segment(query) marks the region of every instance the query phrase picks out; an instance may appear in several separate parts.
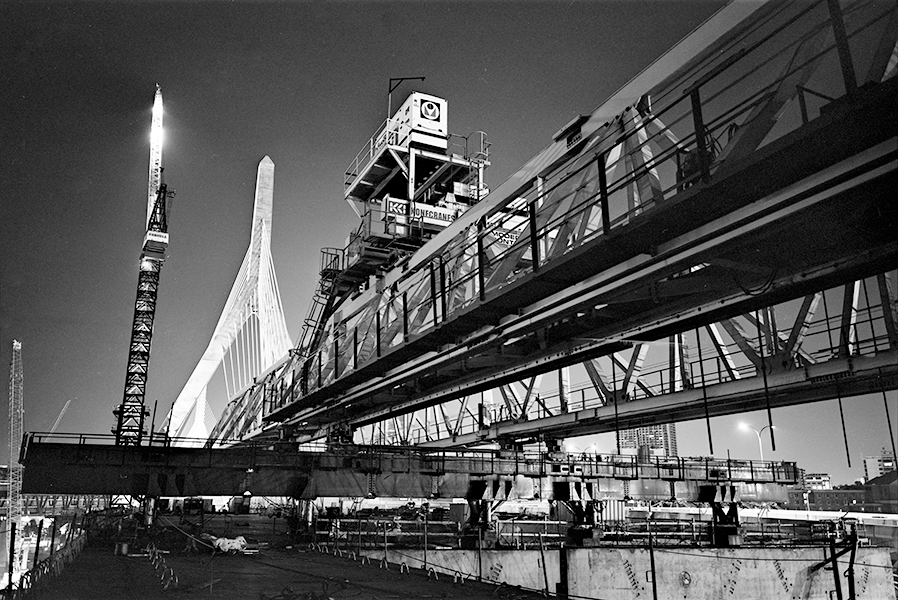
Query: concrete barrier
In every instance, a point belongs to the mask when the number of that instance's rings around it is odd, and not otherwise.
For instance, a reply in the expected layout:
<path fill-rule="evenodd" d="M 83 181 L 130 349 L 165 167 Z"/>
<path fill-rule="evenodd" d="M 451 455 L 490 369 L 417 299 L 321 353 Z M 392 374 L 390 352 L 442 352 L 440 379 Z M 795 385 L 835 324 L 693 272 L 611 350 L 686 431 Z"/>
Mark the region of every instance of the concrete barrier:
<path fill-rule="evenodd" d="M 539 550 L 482 550 L 479 558 L 476 550 L 428 550 L 426 568 L 422 551 L 409 549 L 388 550 L 386 560 L 391 563 L 406 563 L 410 568 L 426 569 L 428 574 L 445 574 L 455 580 L 466 578 L 521 587 L 539 592 L 558 593 L 558 584 L 566 580 L 569 597 L 600 597 L 606 600 L 635 600 L 653 597 L 653 587 L 659 598 L 685 598 L 691 600 L 715 600 L 723 596 L 731 598 L 763 598 L 767 600 L 829 600 L 835 586 L 832 570 L 821 569 L 811 572 L 810 568 L 824 560 L 825 549 L 820 546 L 761 548 L 754 547 L 716 548 L 677 546 L 662 546 L 653 549 L 655 566 L 653 577 L 649 549 L 640 547 L 567 548 L 567 577 L 560 572 L 559 549 L 545 549 L 543 558 Z M 896 600 L 888 549 L 881 547 L 858 547 L 854 564 L 856 600 Z M 849 588 L 845 574 L 849 562 L 846 555 L 837 561 L 843 592 Z M 383 549 L 365 553 L 383 560 Z"/>

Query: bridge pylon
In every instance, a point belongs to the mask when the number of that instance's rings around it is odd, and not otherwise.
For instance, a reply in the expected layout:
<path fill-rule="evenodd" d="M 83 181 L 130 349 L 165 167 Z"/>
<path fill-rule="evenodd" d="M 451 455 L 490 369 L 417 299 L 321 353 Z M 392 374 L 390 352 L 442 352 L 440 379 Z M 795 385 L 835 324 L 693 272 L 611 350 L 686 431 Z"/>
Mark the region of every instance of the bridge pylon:
<path fill-rule="evenodd" d="M 209 344 L 170 410 L 165 428 L 170 437 L 205 439 L 210 435 L 206 420 L 208 412 L 207 387 L 213 376 L 221 369 L 229 398 L 254 382 L 255 376 L 269 368 L 287 354 L 292 345 L 286 325 L 270 247 L 274 181 L 274 162 L 266 155 L 258 165 L 250 244 L 211 338 Z"/>

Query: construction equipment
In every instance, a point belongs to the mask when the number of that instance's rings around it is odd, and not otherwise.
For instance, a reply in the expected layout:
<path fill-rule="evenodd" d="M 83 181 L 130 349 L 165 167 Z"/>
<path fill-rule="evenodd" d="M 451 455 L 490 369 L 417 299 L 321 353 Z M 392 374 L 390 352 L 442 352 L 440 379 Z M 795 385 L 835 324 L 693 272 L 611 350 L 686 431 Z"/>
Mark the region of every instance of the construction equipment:
<path fill-rule="evenodd" d="M 174 192 L 168 190 L 162 179 L 163 108 L 161 90 L 157 84 L 153 109 L 149 169 L 149 180 L 146 231 L 143 243 L 139 266 L 138 285 L 129 351 L 123 402 L 112 412 L 116 418 L 116 425 L 112 431 L 115 435 L 117 445 L 139 445 L 145 433 L 144 424 L 149 412 L 145 405 L 145 398 L 149 359 L 160 273 L 169 239 L 167 231 L 167 219 Z"/>
<path fill-rule="evenodd" d="M 13 339 L 12 346 L 12 358 L 10 366 L 9 401 L 9 447 L 7 524 L 19 523 L 22 512 L 21 492 L 22 482 L 22 466 L 19 462 L 19 451 L 22 438 L 23 416 L 23 371 L 21 349 L 22 343 Z M 10 537 L 14 538 L 14 530 L 7 525 L 6 547 L 10 549 Z"/>
<path fill-rule="evenodd" d="M 381 125 L 364 145 L 344 173 L 344 198 L 362 221 L 348 237 L 344 248 L 322 248 L 320 278 L 296 351 L 304 357 L 320 343 L 323 328 L 328 318 L 362 287 L 371 285 L 371 277 L 387 270 L 409 256 L 490 192 L 484 182 L 484 171 L 489 165 L 489 145 L 484 132 L 478 131 L 466 136 L 448 133 L 447 100 L 440 97 L 413 91 L 396 112 Z"/>
<path fill-rule="evenodd" d="M 55 433 L 63 417 L 72 401 L 72 398 L 68 399 L 58 415 L 51 428 L 49 432 L 51 434 Z"/>

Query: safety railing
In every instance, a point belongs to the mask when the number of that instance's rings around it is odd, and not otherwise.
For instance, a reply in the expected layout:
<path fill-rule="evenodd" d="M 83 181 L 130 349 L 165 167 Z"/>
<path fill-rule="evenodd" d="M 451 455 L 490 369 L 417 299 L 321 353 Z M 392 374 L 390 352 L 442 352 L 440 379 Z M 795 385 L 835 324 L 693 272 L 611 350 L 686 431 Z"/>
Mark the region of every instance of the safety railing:
<path fill-rule="evenodd" d="M 83 526 L 76 527 L 74 519 L 65 532 L 61 527 L 62 535 L 57 537 L 57 518 L 53 518 L 51 528 L 53 537 L 45 539 L 46 549 L 42 551 L 41 538 L 43 518 L 33 548 L 34 554 L 30 561 L 32 567 L 22 572 L 16 572 L 11 568 L 12 580 L 6 582 L 4 598 L 15 600 L 39 597 L 51 578 L 61 575 L 66 565 L 72 562 L 85 549 L 86 537 Z M 13 528 L 11 545 L 15 544 L 15 528 Z M 27 550 L 23 550 L 27 559 L 31 556 Z"/>
<path fill-rule="evenodd" d="M 379 553 L 388 558 L 398 550 L 451 550 L 465 547 L 465 537 L 476 538 L 475 547 L 522 550 L 558 547 L 571 544 L 571 527 L 592 531 L 593 543 L 605 547 L 658 545 L 663 546 L 709 546 L 714 544 L 713 531 L 715 527 L 710 510 L 696 518 L 645 518 L 643 512 L 647 507 L 633 505 L 629 518 L 607 518 L 604 513 L 605 500 L 563 502 L 576 512 L 568 520 L 549 516 L 493 516 L 488 522 L 476 524 L 435 518 L 434 513 L 445 511 L 417 507 L 394 514 L 336 516 L 316 519 L 311 530 L 309 549 L 355 560 L 367 555 L 375 557 Z M 745 521 L 737 527 L 740 546 L 780 546 L 822 544 L 845 537 L 843 526 L 837 522 L 805 523 Z M 415 561 L 426 560 L 426 555 L 416 555 Z"/>
<path fill-rule="evenodd" d="M 564 453 L 516 452 L 493 450 L 424 450 L 412 447 L 352 445 L 353 469 L 371 472 L 394 470 L 408 470 L 413 463 L 421 472 L 438 473 L 465 473 L 475 475 L 519 475 L 542 478 L 551 475 L 590 478 L 647 479 L 706 481 L 742 481 L 760 483 L 766 482 L 788 484 L 797 482 L 799 474 L 793 462 L 749 461 L 706 457 L 642 456 L 581 452 Z M 342 465 L 342 454 L 337 451 L 330 455 L 334 465 Z"/>
<path fill-rule="evenodd" d="M 379 154 L 383 149 L 389 146 L 407 146 L 411 130 L 407 124 L 388 118 L 378 128 L 368 141 L 360 150 L 354 159 L 347 167 L 344 174 L 344 189 L 347 190 L 353 185 L 357 178 Z"/>
<path fill-rule="evenodd" d="M 55 432 L 29 432 L 25 435 L 22 447 L 22 459 L 27 453 L 27 447 L 33 443 L 49 443 L 79 445 L 91 445 L 114 446 L 116 439 L 114 434 L 75 433 Z M 208 440 L 204 438 L 178 437 L 165 435 L 158 432 L 152 436 L 145 436 L 143 446 L 160 448 L 175 447 L 209 447 Z M 228 447 L 241 440 L 232 439 L 216 440 L 212 447 Z"/>

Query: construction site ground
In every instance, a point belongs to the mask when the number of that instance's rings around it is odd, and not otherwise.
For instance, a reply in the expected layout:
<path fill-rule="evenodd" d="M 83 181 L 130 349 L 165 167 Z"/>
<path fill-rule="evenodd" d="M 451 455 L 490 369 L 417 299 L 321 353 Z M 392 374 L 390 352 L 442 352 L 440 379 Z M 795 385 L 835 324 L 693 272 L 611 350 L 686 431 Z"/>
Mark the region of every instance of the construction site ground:
<path fill-rule="evenodd" d="M 435 576 L 419 569 L 407 569 L 391 563 L 385 570 L 376 558 L 363 563 L 360 557 L 346 553 L 341 556 L 301 543 L 284 540 L 285 534 L 273 534 L 272 521 L 250 517 L 246 532 L 259 548 L 251 554 L 214 552 L 200 542 L 185 544 L 186 537 L 178 535 L 177 543 L 162 543 L 164 538 L 157 539 L 155 545 L 164 551 L 154 563 L 144 544 L 133 539 L 125 550 L 122 543 L 106 538 L 93 538 L 83 552 L 56 577 L 43 580 L 34 597 L 58 600 L 147 600 L 161 598 L 177 599 L 258 600 L 372 600 L 451 598 L 478 600 L 509 598 L 521 600 L 543 598 L 537 593 L 470 580 L 455 583 L 446 575 Z M 177 584 L 173 581 L 165 588 L 173 573 L 177 578 Z M 272 529 L 268 535 L 261 534 L 267 527 Z"/>
<path fill-rule="evenodd" d="M 396 564 L 388 570 L 380 569 L 376 563 L 362 565 L 349 559 L 311 552 L 270 551 L 253 555 L 217 555 L 168 556 L 167 563 L 178 576 L 178 586 L 165 590 L 148 557 L 113 555 L 113 549 L 88 548 L 58 577 L 47 583 L 36 597 L 58 600 L 145 600 L 163 598 L 184 598 L 232 600 L 370 600 L 452 598 L 479 600 L 543 598 L 538 594 L 471 581 L 455 585 L 449 578 L 429 579 L 422 571 L 400 573 Z"/>

